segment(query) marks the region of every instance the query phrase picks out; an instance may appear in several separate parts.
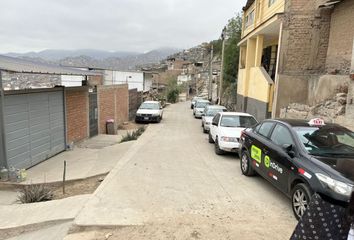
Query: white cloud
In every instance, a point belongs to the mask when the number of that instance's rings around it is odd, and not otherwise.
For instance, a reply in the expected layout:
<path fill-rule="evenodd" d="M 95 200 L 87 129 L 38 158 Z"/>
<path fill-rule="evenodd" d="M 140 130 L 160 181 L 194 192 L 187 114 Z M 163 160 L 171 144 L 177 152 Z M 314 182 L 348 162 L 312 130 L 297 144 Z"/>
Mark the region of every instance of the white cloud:
<path fill-rule="evenodd" d="M 218 38 L 222 28 L 236 13 L 241 11 L 241 7 L 245 4 L 245 0 L 221 0 L 215 1 L 193 0 L 68 0 L 1 0 L 2 5 L 0 9 L 0 52 L 16 51 L 21 52 L 46 49 L 77 49 L 86 48 L 110 50 L 144 51 L 162 47 L 188 48 L 203 42 Z"/>

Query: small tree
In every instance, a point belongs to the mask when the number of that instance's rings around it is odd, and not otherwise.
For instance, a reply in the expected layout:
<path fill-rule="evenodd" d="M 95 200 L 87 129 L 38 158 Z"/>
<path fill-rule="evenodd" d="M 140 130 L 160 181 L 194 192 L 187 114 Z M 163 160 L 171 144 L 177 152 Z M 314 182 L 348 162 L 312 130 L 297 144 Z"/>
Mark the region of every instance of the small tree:
<path fill-rule="evenodd" d="M 224 81 L 225 85 L 223 87 L 224 89 L 232 84 L 235 84 L 238 76 L 239 49 L 238 44 L 241 40 L 242 24 L 242 19 L 240 14 L 237 14 L 234 18 L 230 19 L 226 27 L 226 41 L 224 55 Z"/>
<path fill-rule="evenodd" d="M 167 96 L 167 101 L 171 103 L 176 103 L 178 101 L 180 92 L 180 88 L 177 83 L 177 79 L 175 77 L 171 77 L 168 82 L 167 91 L 166 98 Z"/>

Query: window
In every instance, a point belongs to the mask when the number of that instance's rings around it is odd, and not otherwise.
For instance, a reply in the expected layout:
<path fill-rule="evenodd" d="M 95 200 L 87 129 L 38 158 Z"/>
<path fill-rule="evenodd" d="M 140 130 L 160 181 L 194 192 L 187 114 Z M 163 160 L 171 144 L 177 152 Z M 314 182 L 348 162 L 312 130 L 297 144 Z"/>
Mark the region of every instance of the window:
<path fill-rule="evenodd" d="M 253 117 L 247 116 L 239 116 L 225 115 L 227 116 L 223 116 L 221 120 L 220 126 L 225 127 L 235 127 L 246 128 L 254 126 L 257 122 Z"/>
<path fill-rule="evenodd" d="M 279 146 L 283 146 L 285 144 L 289 144 L 294 145 L 294 144 L 291 133 L 290 132 L 286 127 L 280 124 L 277 124 L 272 133 L 271 138 L 272 141 Z"/>
<path fill-rule="evenodd" d="M 204 108 L 208 105 L 210 105 L 210 103 L 208 102 L 196 102 L 196 106 L 194 107 L 199 108 Z"/>
<path fill-rule="evenodd" d="M 144 102 L 140 107 L 139 109 L 149 109 L 153 110 L 160 109 L 160 105 L 157 103 L 150 103 Z"/>
<path fill-rule="evenodd" d="M 224 112 L 228 111 L 226 109 L 218 108 L 208 109 L 206 107 L 204 111 L 206 116 L 212 117 L 216 115 L 216 114 L 220 112 Z"/>
<path fill-rule="evenodd" d="M 213 119 L 213 121 L 212 119 L 213 125 L 218 125 L 220 117 L 220 114 L 216 114 Z"/>
<path fill-rule="evenodd" d="M 254 23 L 255 10 L 253 10 L 246 16 L 245 21 L 245 27 L 247 27 Z"/>
<path fill-rule="evenodd" d="M 270 132 L 272 129 L 274 125 L 274 123 L 270 122 L 264 122 L 261 126 L 258 131 L 259 134 L 265 137 L 268 137 Z"/>
<path fill-rule="evenodd" d="M 269 0 L 268 5 L 268 7 L 270 7 L 277 1 L 275 0 Z"/>
<path fill-rule="evenodd" d="M 297 135 L 308 153 L 315 155 L 319 155 L 324 156 L 332 155 L 337 156 L 344 155 L 354 156 L 354 133 L 347 129 L 343 128 L 328 126 L 322 127 L 298 127 L 294 128 Z"/>
<path fill-rule="evenodd" d="M 254 127 L 253 131 L 256 132 L 258 132 L 262 124 L 261 123 L 255 126 Z"/>

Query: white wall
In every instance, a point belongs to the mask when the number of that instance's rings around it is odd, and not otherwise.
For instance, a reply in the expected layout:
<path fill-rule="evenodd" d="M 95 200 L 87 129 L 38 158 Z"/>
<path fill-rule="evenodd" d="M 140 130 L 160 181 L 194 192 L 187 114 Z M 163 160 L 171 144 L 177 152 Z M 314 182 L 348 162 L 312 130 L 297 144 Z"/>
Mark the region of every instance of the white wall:
<path fill-rule="evenodd" d="M 191 75 L 179 75 L 177 78 L 177 83 L 180 85 L 185 82 L 190 81 L 191 81 Z"/>
<path fill-rule="evenodd" d="M 82 81 L 86 79 L 85 78 L 84 76 L 74 76 L 66 75 L 62 75 L 61 78 L 61 85 L 67 87 L 83 86 L 82 85 Z"/>
<path fill-rule="evenodd" d="M 150 91 L 152 87 L 153 82 L 152 79 L 145 79 L 144 91 Z"/>
<path fill-rule="evenodd" d="M 110 85 L 123 84 L 128 83 L 129 89 L 132 89 L 137 88 L 139 92 L 144 90 L 144 76 L 143 72 L 127 72 L 119 71 L 105 70 L 104 73 L 104 85 Z"/>

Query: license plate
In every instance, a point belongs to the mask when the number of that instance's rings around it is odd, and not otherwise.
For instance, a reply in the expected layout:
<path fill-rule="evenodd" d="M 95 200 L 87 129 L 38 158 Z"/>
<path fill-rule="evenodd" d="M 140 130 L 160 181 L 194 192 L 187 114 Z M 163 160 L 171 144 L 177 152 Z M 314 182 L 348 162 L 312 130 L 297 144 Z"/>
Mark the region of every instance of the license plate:
<path fill-rule="evenodd" d="M 149 120 L 149 117 L 144 117 L 144 120 Z"/>

